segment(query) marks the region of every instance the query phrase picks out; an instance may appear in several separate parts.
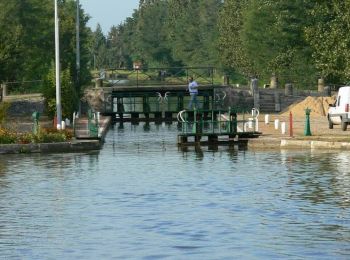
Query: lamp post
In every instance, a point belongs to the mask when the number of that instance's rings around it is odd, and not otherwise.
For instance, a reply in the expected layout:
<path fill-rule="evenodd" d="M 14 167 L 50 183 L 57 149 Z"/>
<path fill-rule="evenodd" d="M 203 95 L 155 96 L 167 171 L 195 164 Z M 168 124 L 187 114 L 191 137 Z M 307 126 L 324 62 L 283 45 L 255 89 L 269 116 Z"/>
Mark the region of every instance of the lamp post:
<path fill-rule="evenodd" d="M 60 83 L 61 85 L 60 78 L 60 61 L 59 40 L 59 24 L 58 11 L 58 7 L 57 0 L 53 0 L 55 1 L 55 55 L 56 75 L 56 108 L 57 126 L 56 126 L 59 130 L 61 127 L 62 116 L 61 105 L 61 92 L 60 87 L 61 89 Z"/>
<path fill-rule="evenodd" d="M 81 67 L 80 60 L 80 7 L 79 0 L 76 0 L 76 90 L 78 95 L 77 96 L 78 110 L 79 114 L 81 113 L 81 109 L 79 96 L 80 88 L 80 65 Z"/>
<path fill-rule="evenodd" d="M 79 0 L 77 0 L 76 13 L 76 61 L 77 79 L 77 84 L 79 84 L 80 64 L 80 9 Z"/>

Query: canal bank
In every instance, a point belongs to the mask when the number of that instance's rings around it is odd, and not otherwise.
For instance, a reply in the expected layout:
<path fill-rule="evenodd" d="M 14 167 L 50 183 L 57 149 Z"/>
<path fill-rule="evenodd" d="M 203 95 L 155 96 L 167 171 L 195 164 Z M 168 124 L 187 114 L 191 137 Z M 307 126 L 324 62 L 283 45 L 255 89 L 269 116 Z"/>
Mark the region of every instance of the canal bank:
<path fill-rule="evenodd" d="M 309 149 L 315 149 L 332 150 L 336 149 L 345 150 L 350 150 L 350 142 L 340 141 L 313 140 L 307 139 L 301 140 L 295 139 L 289 138 L 291 139 L 282 139 L 277 137 L 263 136 L 259 137 L 261 138 L 255 139 L 250 139 L 248 142 L 248 148 L 259 149 L 300 149 L 304 150 Z"/>
<path fill-rule="evenodd" d="M 86 151 L 99 150 L 102 148 L 106 135 L 111 124 L 111 117 L 101 117 L 97 127 L 98 132 L 97 136 L 91 136 L 89 132 L 88 119 L 83 118 L 79 121 L 83 122 L 78 126 L 81 128 L 74 130 L 79 134 L 79 138 L 75 137 L 71 140 L 66 142 L 46 143 L 40 143 L 18 144 L 0 144 L 0 154 L 8 154 L 31 153 L 58 153 L 81 152 Z"/>
<path fill-rule="evenodd" d="M 271 114 L 269 124 L 264 121 L 265 114 L 259 117 L 259 131 L 263 134 L 257 138 L 244 139 L 247 149 L 293 149 L 306 150 L 310 149 L 329 150 L 350 150 L 350 139 L 348 131 L 342 131 L 339 126 L 335 126 L 334 129 L 328 129 L 328 126 L 326 117 L 315 116 L 311 117 L 311 128 L 312 136 L 304 136 L 305 120 L 302 116 L 295 116 L 293 122 L 293 137 L 290 136 L 288 117 L 280 114 Z M 103 146 L 105 137 L 112 122 L 111 117 L 105 117 L 101 116 L 99 123 L 99 129 L 100 137 L 92 137 L 89 135 L 88 120 L 82 117 L 79 122 L 83 122 L 80 126 L 79 137 L 67 142 L 56 143 L 4 144 L 0 145 L 0 154 L 29 153 L 52 153 L 77 152 L 95 150 L 100 150 Z M 285 133 L 282 133 L 280 125 L 284 122 L 287 126 Z M 277 118 L 280 126 L 276 129 L 274 122 Z M 176 145 L 176 140 L 173 144 Z"/>
<path fill-rule="evenodd" d="M 258 138 L 249 140 L 248 144 L 248 148 L 259 149 L 301 149 L 340 150 L 350 150 L 350 140 L 349 131 L 342 131 L 340 126 L 334 126 L 334 129 L 329 129 L 327 117 L 314 114 L 311 113 L 310 122 L 311 136 L 305 136 L 306 119 L 304 115 L 295 113 L 292 120 L 292 124 L 290 124 L 290 118 L 287 112 L 284 114 L 270 114 L 268 123 L 264 120 L 266 115 L 261 115 L 259 118 L 259 129 L 263 134 Z M 280 126 L 284 123 L 285 129 Z"/>
<path fill-rule="evenodd" d="M 97 150 L 101 149 L 102 145 L 101 140 L 74 140 L 70 142 L 51 143 L 47 143 L 15 144 L 0 144 L 0 154 L 8 154 L 29 153 L 50 153 L 73 152 L 80 152 L 84 151 Z"/>

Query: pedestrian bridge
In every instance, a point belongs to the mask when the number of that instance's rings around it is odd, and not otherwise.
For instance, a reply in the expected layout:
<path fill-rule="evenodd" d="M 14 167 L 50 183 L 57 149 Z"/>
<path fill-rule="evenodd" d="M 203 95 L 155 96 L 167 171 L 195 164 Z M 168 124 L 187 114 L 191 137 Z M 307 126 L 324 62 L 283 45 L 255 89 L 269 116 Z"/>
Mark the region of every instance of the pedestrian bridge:
<path fill-rule="evenodd" d="M 113 70 L 105 71 L 104 82 L 108 82 L 103 86 L 105 101 L 103 111 L 100 112 L 104 115 L 112 116 L 113 121 L 126 121 L 130 120 L 147 121 L 169 121 L 176 120 L 176 115 L 181 111 L 187 108 L 190 100 L 190 96 L 187 90 L 187 84 L 189 77 L 193 76 L 199 85 L 199 92 L 198 97 L 200 109 L 210 110 L 222 107 L 225 95 L 222 91 L 221 85 L 214 83 L 214 68 L 208 67 L 187 68 L 182 67 L 180 68 L 155 68 L 141 69 L 129 71 L 119 70 Z"/>

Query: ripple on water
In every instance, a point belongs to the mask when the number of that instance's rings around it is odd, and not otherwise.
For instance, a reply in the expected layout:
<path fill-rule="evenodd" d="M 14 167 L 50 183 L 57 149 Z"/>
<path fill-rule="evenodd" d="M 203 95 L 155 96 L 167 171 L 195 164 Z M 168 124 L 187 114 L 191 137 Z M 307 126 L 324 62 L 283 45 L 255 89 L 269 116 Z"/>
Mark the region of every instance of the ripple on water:
<path fill-rule="evenodd" d="M 191 148 L 184 152 L 176 146 L 176 126 L 160 126 L 150 125 L 151 132 L 144 132 L 142 124 L 136 127 L 126 123 L 123 130 L 111 130 L 101 151 L 86 153 L 35 155 L 4 155 L 0 157 L 0 251 L 5 259 L 130 259 L 161 259 L 165 258 L 178 259 L 344 259 L 350 258 L 350 172 L 348 168 L 350 157 L 348 152 L 320 153 L 313 151 L 251 151 L 221 147 L 214 151 L 204 147 L 200 150 Z"/>

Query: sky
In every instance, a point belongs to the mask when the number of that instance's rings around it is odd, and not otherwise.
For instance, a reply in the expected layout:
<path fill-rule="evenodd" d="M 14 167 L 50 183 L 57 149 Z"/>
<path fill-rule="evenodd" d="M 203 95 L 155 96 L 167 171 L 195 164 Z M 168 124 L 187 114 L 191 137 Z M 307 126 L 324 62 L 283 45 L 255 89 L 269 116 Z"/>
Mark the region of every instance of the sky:
<path fill-rule="evenodd" d="M 138 8 L 139 0 L 80 0 L 80 4 L 87 14 L 91 17 L 88 26 L 95 30 L 98 23 L 101 25 L 104 34 L 107 35 L 110 29 L 113 25 L 118 25 L 124 21 L 127 17 L 131 17 L 133 10 Z"/>

